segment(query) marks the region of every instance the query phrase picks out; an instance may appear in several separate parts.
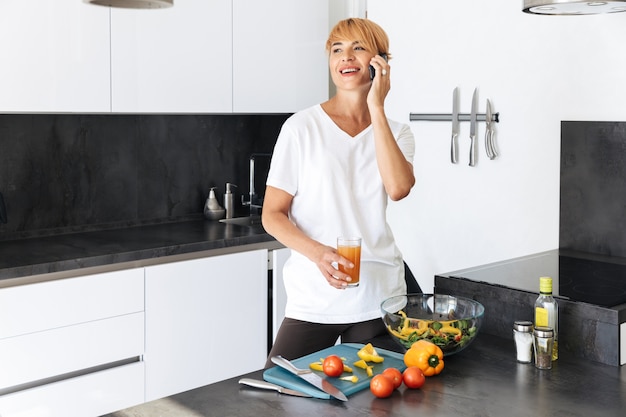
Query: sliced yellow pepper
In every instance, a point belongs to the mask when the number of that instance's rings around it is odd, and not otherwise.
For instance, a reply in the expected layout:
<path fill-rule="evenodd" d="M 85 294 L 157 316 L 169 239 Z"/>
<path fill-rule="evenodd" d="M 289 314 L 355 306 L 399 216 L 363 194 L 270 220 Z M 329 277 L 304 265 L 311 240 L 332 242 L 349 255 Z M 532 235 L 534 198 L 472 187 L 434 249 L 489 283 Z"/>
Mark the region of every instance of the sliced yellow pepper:
<path fill-rule="evenodd" d="M 346 381 L 348 381 L 354 383 L 358 382 L 358 377 L 354 375 L 350 376 L 341 377 L 340 379 Z"/>
<path fill-rule="evenodd" d="M 399 338 L 404 340 L 408 340 L 408 335 L 404 335 L 399 332 L 396 330 L 392 329 L 390 325 L 387 326 L 387 327 L 390 333 Z"/>
<path fill-rule="evenodd" d="M 354 363 L 353 365 L 359 368 L 363 369 L 367 369 L 368 365 L 367 364 L 364 360 L 359 360 L 355 362 Z"/>
<path fill-rule="evenodd" d="M 371 343 L 369 343 L 366 345 L 357 352 L 358 357 L 363 360 L 367 362 L 382 363 L 385 359 L 381 356 L 380 356 Z"/>
<path fill-rule="evenodd" d="M 460 329 L 447 325 L 439 329 L 440 332 L 443 333 L 458 335 L 459 335 L 463 332 Z"/>
<path fill-rule="evenodd" d="M 310 363 L 309 368 L 310 366 L 310 369 L 318 371 L 322 371 L 323 373 L 323 366 L 321 362 L 312 362 L 314 363 Z"/>

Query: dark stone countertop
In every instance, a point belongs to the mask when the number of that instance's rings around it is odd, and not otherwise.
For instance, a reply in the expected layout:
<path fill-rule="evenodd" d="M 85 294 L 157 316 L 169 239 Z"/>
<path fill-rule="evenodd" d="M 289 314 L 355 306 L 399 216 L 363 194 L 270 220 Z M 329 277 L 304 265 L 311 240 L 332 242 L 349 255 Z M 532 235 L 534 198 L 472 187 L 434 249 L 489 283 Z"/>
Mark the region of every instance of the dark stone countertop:
<path fill-rule="evenodd" d="M 441 374 L 428 378 L 420 390 L 408 390 L 403 386 L 388 399 L 377 399 L 367 389 L 351 396 L 347 402 L 294 397 L 239 385 L 238 380 L 242 377 L 262 379 L 262 370 L 110 414 L 106 417 L 202 416 L 273 417 L 289 416 L 336 417 L 378 416 L 413 417 L 417 415 L 444 417 L 475 416 L 569 416 L 622 416 L 626 406 L 626 369 L 595 363 L 563 353 L 550 370 L 538 370 L 531 364 L 521 364 L 516 361 L 513 341 L 480 333 L 475 342 L 462 352 L 445 358 L 445 368 Z"/>
<path fill-rule="evenodd" d="M 201 219 L 178 222 L 96 231 L 83 232 L 5 241 L 0 241 L 0 282 L 16 278 L 30 277 L 34 275 L 56 273 L 76 273 L 86 268 L 106 268 L 115 265 L 141 266 L 177 256 L 192 256 L 196 253 L 207 251 L 233 252 L 243 245 L 258 245 L 270 248 L 282 246 L 259 225 L 250 227 L 223 223 Z"/>

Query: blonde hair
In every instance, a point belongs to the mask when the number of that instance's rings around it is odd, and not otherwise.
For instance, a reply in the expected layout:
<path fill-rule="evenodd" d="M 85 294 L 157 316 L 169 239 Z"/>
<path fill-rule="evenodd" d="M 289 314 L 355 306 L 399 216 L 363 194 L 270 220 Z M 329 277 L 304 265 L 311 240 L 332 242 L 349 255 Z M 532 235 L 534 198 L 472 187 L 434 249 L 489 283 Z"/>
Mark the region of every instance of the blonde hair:
<path fill-rule="evenodd" d="M 389 39 L 385 31 L 379 25 L 368 19 L 356 18 L 349 18 L 344 20 L 339 21 L 330 32 L 326 45 L 326 51 L 329 52 L 334 42 L 347 39 L 359 41 L 366 50 L 374 52 L 376 54 L 385 53 L 391 60 L 391 55 L 389 51 Z"/>

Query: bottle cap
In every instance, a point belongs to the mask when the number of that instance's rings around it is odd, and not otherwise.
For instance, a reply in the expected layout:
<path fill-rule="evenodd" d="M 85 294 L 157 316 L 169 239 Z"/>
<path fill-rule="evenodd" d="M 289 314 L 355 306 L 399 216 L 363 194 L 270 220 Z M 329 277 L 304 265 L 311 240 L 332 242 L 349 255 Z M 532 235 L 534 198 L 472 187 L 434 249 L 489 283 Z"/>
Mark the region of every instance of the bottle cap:
<path fill-rule="evenodd" d="M 545 327 L 537 326 L 539 327 L 535 327 L 534 332 L 535 336 L 542 337 L 552 337 L 554 336 L 554 332 L 552 328 L 550 327 Z"/>
<path fill-rule="evenodd" d="M 540 277 L 540 292 L 542 293 L 546 293 L 551 294 L 552 292 L 552 278 L 550 277 Z"/>
<path fill-rule="evenodd" d="M 532 332 L 533 330 L 533 323 L 530 321 L 515 321 L 514 324 L 514 330 L 522 332 Z"/>

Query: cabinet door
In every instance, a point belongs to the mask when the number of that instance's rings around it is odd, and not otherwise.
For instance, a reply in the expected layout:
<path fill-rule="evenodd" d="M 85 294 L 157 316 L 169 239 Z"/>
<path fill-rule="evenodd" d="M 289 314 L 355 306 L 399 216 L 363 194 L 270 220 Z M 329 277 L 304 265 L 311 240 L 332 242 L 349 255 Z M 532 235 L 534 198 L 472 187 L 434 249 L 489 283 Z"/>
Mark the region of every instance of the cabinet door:
<path fill-rule="evenodd" d="M 16 112 L 110 112 L 110 69 L 109 12 L 107 8 L 90 6 L 78 0 L 3 0 L 0 4 L 0 53 L 2 60 L 0 67 L 0 111 Z"/>
<path fill-rule="evenodd" d="M 146 268 L 146 401 L 152 400 L 208 384 L 262 368 L 266 359 L 268 310 L 267 297 L 267 250 L 253 251 L 160 265 Z"/>
<path fill-rule="evenodd" d="M 233 5 L 233 108 L 234 112 L 294 112 L 328 99 L 328 67 L 325 46 L 329 28 L 329 9 L 328 0 L 234 0 Z"/>
<path fill-rule="evenodd" d="M 111 9 L 112 112 L 232 112 L 232 21 L 231 0 L 177 0 L 172 8 L 149 10 Z"/>

